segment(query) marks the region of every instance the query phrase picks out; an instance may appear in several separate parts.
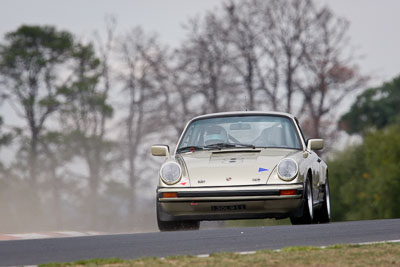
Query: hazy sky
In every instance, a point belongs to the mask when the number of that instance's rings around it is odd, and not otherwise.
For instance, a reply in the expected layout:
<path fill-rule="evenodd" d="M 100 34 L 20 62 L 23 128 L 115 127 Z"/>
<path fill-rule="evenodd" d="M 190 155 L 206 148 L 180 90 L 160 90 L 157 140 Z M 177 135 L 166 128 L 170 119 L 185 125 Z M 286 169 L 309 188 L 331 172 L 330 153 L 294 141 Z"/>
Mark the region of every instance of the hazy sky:
<path fill-rule="evenodd" d="M 165 43 L 175 46 L 179 44 L 185 33 L 181 26 L 190 17 L 202 14 L 206 10 L 213 9 L 221 4 L 224 0 L 95 0 L 70 0 L 66 1 L 56 0 L 0 0 L 0 36 L 3 36 L 5 32 L 12 31 L 22 24 L 47 24 L 54 25 L 61 29 L 66 29 L 81 37 L 90 36 L 95 29 L 100 30 L 104 25 L 104 18 L 107 13 L 117 16 L 119 30 L 122 32 L 134 26 L 141 25 L 146 31 L 157 32 Z M 346 17 L 351 23 L 349 33 L 351 37 L 351 43 L 363 57 L 360 61 L 361 70 L 372 77 L 372 84 L 378 84 L 384 80 L 389 80 L 400 73 L 400 36 L 397 28 L 400 24 L 400 0 L 318 0 L 329 5 L 336 14 Z"/>

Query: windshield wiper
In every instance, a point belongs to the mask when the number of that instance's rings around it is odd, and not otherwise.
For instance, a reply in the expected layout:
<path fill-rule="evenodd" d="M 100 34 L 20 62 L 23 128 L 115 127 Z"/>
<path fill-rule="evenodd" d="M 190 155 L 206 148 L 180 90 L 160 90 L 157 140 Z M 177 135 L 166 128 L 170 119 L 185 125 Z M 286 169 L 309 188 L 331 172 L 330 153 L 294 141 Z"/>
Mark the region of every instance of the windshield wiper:
<path fill-rule="evenodd" d="M 254 149 L 255 149 L 255 146 L 251 144 L 233 143 L 217 143 L 213 144 L 207 145 L 203 147 L 195 146 L 190 146 L 184 147 L 177 149 L 177 152 L 186 152 L 190 151 L 192 152 L 197 150 L 212 149 L 216 149 L 229 148 L 246 147 L 250 147 Z"/>
<path fill-rule="evenodd" d="M 257 148 L 252 144 L 248 144 L 236 143 L 232 143 L 237 147 L 250 147 L 254 149 Z"/>
<path fill-rule="evenodd" d="M 236 145 L 235 144 L 227 143 L 214 143 L 216 144 L 212 144 L 204 146 L 204 148 L 218 148 L 216 149 L 229 148 L 236 147 Z"/>
<path fill-rule="evenodd" d="M 250 147 L 254 149 L 255 149 L 255 146 L 251 144 L 233 143 L 215 143 L 217 144 L 213 144 L 205 146 L 205 148 L 218 148 L 216 149 L 229 148 L 246 147 Z"/>
<path fill-rule="evenodd" d="M 184 147 L 177 149 L 177 152 L 186 152 L 190 151 L 192 152 L 198 150 L 204 150 L 204 147 L 194 146 L 186 146 L 188 147 Z"/>

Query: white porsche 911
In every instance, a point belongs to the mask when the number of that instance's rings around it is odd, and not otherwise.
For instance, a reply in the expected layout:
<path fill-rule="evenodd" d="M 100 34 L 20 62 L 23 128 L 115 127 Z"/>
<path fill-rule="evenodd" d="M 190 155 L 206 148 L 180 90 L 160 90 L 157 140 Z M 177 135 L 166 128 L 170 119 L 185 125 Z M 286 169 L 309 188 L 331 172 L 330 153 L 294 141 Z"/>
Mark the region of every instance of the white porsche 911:
<path fill-rule="evenodd" d="M 289 218 L 293 224 L 325 223 L 330 222 L 330 202 L 327 164 L 312 150 L 322 149 L 324 144 L 323 139 L 310 139 L 306 141 L 295 117 L 287 113 L 269 112 L 245 112 L 216 113 L 197 117 L 188 122 L 179 140 L 174 153 L 170 153 L 168 145 L 152 145 L 153 156 L 162 156 L 166 158 L 159 171 L 159 182 L 157 190 L 157 220 L 160 231 L 191 229 L 198 229 L 202 220 L 222 220 L 264 218 Z"/>

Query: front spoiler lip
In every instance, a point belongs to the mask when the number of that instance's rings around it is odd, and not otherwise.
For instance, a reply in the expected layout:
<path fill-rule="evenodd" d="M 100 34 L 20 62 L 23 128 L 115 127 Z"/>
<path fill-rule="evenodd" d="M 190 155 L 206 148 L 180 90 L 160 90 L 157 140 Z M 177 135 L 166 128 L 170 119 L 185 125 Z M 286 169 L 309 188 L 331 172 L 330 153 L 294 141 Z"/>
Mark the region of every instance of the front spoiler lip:
<path fill-rule="evenodd" d="M 158 201 L 163 202 L 169 202 L 210 201 L 224 201 L 247 200 L 285 199 L 296 198 L 302 197 L 304 190 L 303 183 L 298 183 L 296 184 L 263 185 L 253 186 L 245 186 L 223 187 L 211 187 L 173 188 L 169 187 L 167 188 L 161 187 L 157 189 L 157 193 Z M 280 195 L 280 190 L 296 190 L 296 195 Z M 163 193 L 167 192 L 172 192 L 177 193 L 177 198 L 163 198 Z"/>

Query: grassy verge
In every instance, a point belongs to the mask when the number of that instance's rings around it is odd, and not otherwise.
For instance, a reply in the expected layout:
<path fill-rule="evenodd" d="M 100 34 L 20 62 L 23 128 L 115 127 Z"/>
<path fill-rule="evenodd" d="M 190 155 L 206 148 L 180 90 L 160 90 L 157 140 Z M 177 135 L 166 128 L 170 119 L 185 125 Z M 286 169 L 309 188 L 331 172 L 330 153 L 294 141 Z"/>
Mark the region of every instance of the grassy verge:
<path fill-rule="evenodd" d="M 211 254 L 210 257 L 202 258 L 194 256 L 180 256 L 163 258 L 144 258 L 133 260 L 109 259 L 97 259 L 85 261 L 80 261 L 72 263 L 57 263 L 42 265 L 48 267 L 71 266 L 105 266 L 109 267 L 130 266 L 172 266 L 176 267 L 181 266 L 248 266 L 400 266 L 400 243 L 383 243 L 385 244 L 361 245 L 337 245 L 325 248 L 311 247 L 291 247 L 285 248 L 278 252 L 270 250 L 259 251 L 254 254 L 242 255 L 234 253 L 225 253 Z"/>

